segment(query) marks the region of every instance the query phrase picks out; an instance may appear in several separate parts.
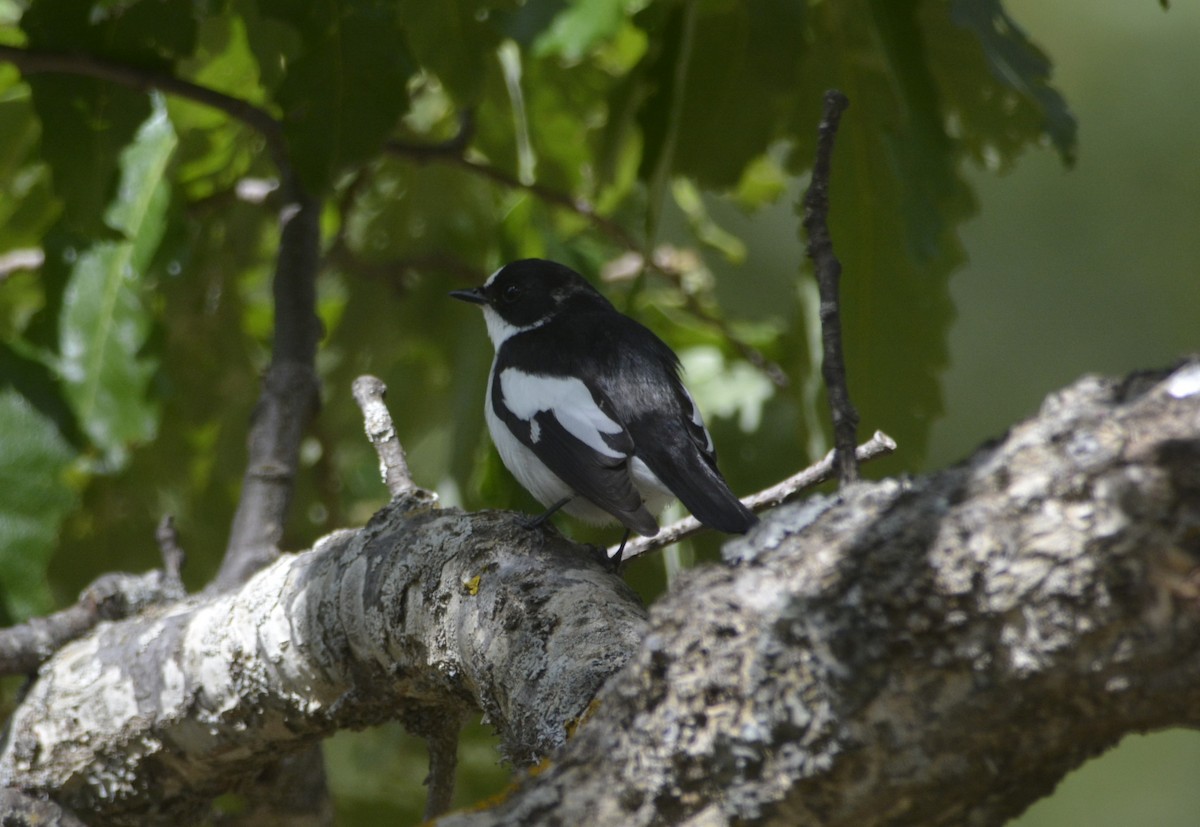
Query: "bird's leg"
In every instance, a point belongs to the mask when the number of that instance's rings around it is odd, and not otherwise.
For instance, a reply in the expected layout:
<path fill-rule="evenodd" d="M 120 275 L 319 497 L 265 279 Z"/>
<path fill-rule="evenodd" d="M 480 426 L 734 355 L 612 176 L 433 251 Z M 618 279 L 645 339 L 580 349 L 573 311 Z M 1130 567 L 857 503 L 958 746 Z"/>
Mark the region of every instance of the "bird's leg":
<path fill-rule="evenodd" d="M 524 527 L 531 530 L 540 526 L 570 501 L 573 497 L 565 497 L 549 507 L 547 511 L 536 517 L 522 520 Z"/>
<path fill-rule="evenodd" d="M 609 563 L 614 572 L 618 571 L 621 563 L 624 549 L 628 540 L 631 535 L 632 530 L 627 528 L 624 534 L 620 544 L 617 550 L 613 556 L 609 558 Z"/>

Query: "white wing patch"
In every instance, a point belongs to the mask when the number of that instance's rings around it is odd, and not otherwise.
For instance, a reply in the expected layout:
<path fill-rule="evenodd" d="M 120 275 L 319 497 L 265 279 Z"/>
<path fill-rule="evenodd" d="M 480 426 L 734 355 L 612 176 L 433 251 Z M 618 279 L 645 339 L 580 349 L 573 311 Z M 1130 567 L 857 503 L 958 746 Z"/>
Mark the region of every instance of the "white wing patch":
<path fill-rule="evenodd" d="M 500 373 L 500 388 L 504 405 L 518 418 L 529 421 L 540 411 L 549 411 L 568 433 L 602 455 L 615 459 L 623 459 L 627 455 L 612 448 L 604 439 L 603 434 L 619 434 L 625 429 L 600 409 L 585 384 L 579 378 L 549 376 L 530 374 L 515 368 L 507 368 Z M 538 437 L 531 434 L 534 442 Z"/>
<path fill-rule="evenodd" d="M 691 405 L 691 418 L 693 422 L 704 434 L 706 442 L 706 451 L 711 454 L 714 450 L 714 444 L 711 435 L 705 426 L 699 409 L 694 399 L 685 387 L 684 392 Z"/>

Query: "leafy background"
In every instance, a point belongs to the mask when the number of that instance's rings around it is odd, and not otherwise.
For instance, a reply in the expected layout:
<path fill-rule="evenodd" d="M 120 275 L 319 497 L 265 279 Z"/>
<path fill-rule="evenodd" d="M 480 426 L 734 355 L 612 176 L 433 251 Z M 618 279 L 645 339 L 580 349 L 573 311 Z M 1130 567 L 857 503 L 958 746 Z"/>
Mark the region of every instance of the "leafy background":
<path fill-rule="evenodd" d="M 834 161 L 832 233 L 843 263 L 851 386 L 866 428 L 888 430 L 903 449 L 867 473 L 919 472 L 948 465 L 1035 408 L 1046 393 L 1082 374 L 1163 365 L 1196 346 L 1200 307 L 1200 168 L 1192 160 L 1197 141 L 1200 9 L 1123 0 L 855 0 L 843 3 L 715 0 L 514 0 L 157 3 L 150 0 L 0 0 L 0 44 L 71 54 L 185 79 L 256 103 L 282 122 L 289 158 L 306 186 L 323 197 L 326 262 L 319 280 L 324 408 L 303 450 L 304 469 L 288 529 L 288 547 L 303 548 L 328 529 L 362 523 L 385 499 L 348 384 L 366 370 L 384 377 L 417 480 L 466 508 L 534 506 L 508 479 L 483 434 L 481 397 L 491 353 L 477 313 L 445 298 L 446 290 L 477 283 L 503 261 L 536 254 L 573 263 L 680 350 L 735 489 L 749 492 L 775 481 L 827 450 L 828 430 L 815 362 L 815 291 L 807 274 L 795 205 L 805 186 L 822 90 L 837 85 L 851 97 Z M 189 557 L 188 584 L 202 586 L 218 566 L 243 470 L 246 426 L 270 348 L 277 173 L 261 135 L 225 115 L 174 95 L 149 95 L 89 76 L 20 72 L 0 61 L 0 609 L 7 623 L 66 604 L 99 572 L 156 567 L 153 527 L 163 513 L 175 514 Z M 1176 731 L 1134 739 L 1068 778 L 1060 794 L 1035 806 L 1019 824 L 1194 824 L 1200 738 Z M 392 726 L 332 738 L 325 753 L 342 823 L 415 823 L 419 819 L 423 747 Z M 458 797 L 466 805 L 505 783 L 484 725 L 464 737 Z M 635 564 L 629 578 L 651 600 L 679 565 L 713 556 L 715 538 Z M 659 253 L 671 275 L 639 274 L 630 252 Z M 747 358 L 753 352 L 780 368 L 785 384 Z M 612 539 L 566 523 L 580 539 Z"/>

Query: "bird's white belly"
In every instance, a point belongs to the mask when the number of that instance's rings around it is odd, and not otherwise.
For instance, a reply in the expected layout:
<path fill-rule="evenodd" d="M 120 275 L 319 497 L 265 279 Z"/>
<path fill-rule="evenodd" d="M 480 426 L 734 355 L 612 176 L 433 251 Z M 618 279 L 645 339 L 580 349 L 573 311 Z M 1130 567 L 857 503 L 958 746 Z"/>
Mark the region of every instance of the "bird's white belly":
<path fill-rule="evenodd" d="M 492 400 L 494 368 L 490 371 L 485 399 L 485 417 L 491 437 L 504 464 L 522 486 L 547 508 L 566 498 L 573 498 L 561 510 L 582 520 L 597 525 L 617 522 L 616 518 L 581 496 L 577 496 L 576 492 L 546 466 L 531 449 L 515 437 L 494 411 Z M 643 498 L 647 509 L 656 515 L 675 497 L 639 457 L 633 457 L 630 462 L 630 468 L 635 486 Z"/>

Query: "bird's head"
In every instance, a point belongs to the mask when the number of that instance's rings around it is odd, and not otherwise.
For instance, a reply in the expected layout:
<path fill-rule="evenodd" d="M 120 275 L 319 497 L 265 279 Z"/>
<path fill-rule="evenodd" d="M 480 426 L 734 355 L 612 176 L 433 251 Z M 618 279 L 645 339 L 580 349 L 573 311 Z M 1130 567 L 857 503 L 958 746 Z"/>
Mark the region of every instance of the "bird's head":
<path fill-rule="evenodd" d="M 497 349 L 511 335 L 541 326 L 560 313 L 574 306 L 599 304 L 611 306 L 580 274 L 562 264 L 540 259 L 524 259 L 505 265 L 492 274 L 482 286 L 472 289 L 451 291 L 450 296 L 482 306 L 491 340 Z"/>

